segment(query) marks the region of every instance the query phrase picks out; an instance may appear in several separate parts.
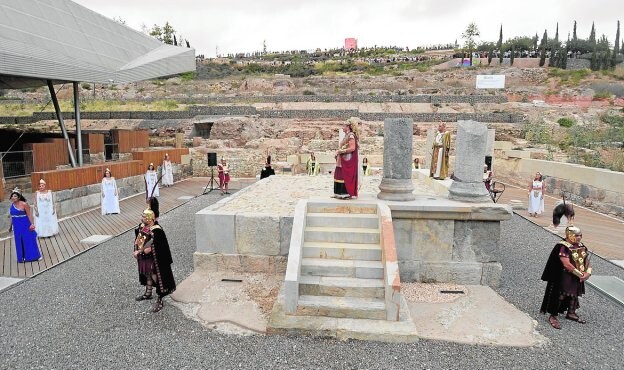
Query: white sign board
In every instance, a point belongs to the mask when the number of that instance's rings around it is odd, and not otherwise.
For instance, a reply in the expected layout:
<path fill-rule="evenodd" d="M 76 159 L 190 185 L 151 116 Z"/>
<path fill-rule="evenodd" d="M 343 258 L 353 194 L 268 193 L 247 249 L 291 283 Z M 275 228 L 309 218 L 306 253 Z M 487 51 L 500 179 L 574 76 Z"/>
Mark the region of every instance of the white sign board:
<path fill-rule="evenodd" d="M 505 75 L 477 75 L 476 82 L 476 89 L 501 89 L 505 88 Z"/>

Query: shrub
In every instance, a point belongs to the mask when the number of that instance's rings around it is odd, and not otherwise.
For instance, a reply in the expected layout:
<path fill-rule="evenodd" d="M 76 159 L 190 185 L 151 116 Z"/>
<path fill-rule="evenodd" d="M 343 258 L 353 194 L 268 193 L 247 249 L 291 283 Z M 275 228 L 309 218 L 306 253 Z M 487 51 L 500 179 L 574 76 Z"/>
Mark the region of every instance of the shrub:
<path fill-rule="evenodd" d="M 303 95 L 315 95 L 317 94 L 313 91 L 309 90 L 304 90 L 303 93 Z"/>
<path fill-rule="evenodd" d="M 383 137 L 384 135 L 383 129 L 381 127 L 377 129 L 376 135 L 380 137 Z"/>
<path fill-rule="evenodd" d="M 604 91 L 599 91 L 601 92 L 596 92 L 593 97 L 595 99 L 607 99 L 611 98 L 612 94 L 610 92 Z"/>
<path fill-rule="evenodd" d="M 576 124 L 576 122 L 573 118 L 563 117 L 557 121 L 560 126 L 563 127 L 569 128 Z"/>
<path fill-rule="evenodd" d="M 83 83 L 82 82 L 81 87 L 86 90 L 91 90 L 91 84 L 87 83 Z"/>
<path fill-rule="evenodd" d="M 190 81 L 195 79 L 197 75 L 196 72 L 187 72 L 180 74 L 180 76 L 182 81 Z"/>
<path fill-rule="evenodd" d="M 549 144 L 553 142 L 552 133 L 550 128 L 543 121 L 538 123 L 529 123 L 525 124 L 522 130 L 522 134 L 523 138 L 534 144 Z"/>

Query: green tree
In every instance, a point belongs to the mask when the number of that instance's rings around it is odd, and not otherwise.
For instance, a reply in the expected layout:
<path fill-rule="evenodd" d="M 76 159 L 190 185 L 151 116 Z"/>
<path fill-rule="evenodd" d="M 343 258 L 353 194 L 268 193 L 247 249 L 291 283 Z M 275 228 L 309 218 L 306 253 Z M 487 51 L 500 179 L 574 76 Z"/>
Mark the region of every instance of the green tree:
<path fill-rule="evenodd" d="M 537 33 L 536 33 L 532 40 L 533 46 L 533 51 L 537 52 L 538 48 L 538 43 L 539 37 Z"/>
<path fill-rule="evenodd" d="M 162 30 L 162 41 L 167 44 L 173 45 L 174 42 L 173 37 L 175 33 L 175 32 L 174 28 L 170 25 L 168 21 L 167 21 L 163 27 Z"/>
<path fill-rule="evenodd" d="M 493 48 L 490 48 L 488 52 L 488 65 L 490 65 L 492 60 L 493 54 Z"/>
<path fill-rule="evenodd" d="M 156 24 L 155 23 L 150 31 L 149 30 L 149 35 L 155 38 L 160 41 L 163 41 L 162 34 L 162 28 Z"/>
<path fill-rule="evenodd" d="M 503 41 L 503 37 L 502 24 L 501 24 L 499 36 L 499 39 L 497 43 L 496 47 L 499 53 L 499 62 L 502 66 L 503 60 L 502 45 Z"/>
<path fill-rule="evenodd" d="M 515 48 L 514 43 L 511 44 L 510 57 L 510 63 L 513 67 L 515 56 Z"/>
<path fill-rule="evenodd" d="M 613 52 L 611 62 L 611 68 L 615 68 L 615 66 L 617 62 L 617 58 L 619 53 L 620 35 L 620 23 L 618 19 L 617 24 L 616 38 L 615 39 Z"/>
<path fill-rule="evenodd" d="M 471 22 L 466 29 L 462 34 L 462 38 L 465 39 L 465 46 L 468 50 L 470 57 L 470 64 L 472 67 L 472 53 L 477 43 L 477 39 L 480 35 L 480 32 L 475 22 Z"/>
<path fill-rule="evenodd" d="M 575 19 L 573 27 L 573 33 L 572 40 L 575 41 L 577 40 L 577 23 Z"/>
<path fill-rule="evenodd" d="M 547 34 L 547 30 L 545 30 L 545 31 L 540 44 L 540 56 L 539 67 L 543 67 L 545 63 L 546 53 L 547 42 L 548 38 Z"/>
<path fill-rule="evenodd" d="M 595 33 L 595 26 L 593 21 L 592 23 L 592 27 L 590 33 L 589 39 L 587 40 L 591 43 L 589 44 L 594 44 L 596 42 Z"/>

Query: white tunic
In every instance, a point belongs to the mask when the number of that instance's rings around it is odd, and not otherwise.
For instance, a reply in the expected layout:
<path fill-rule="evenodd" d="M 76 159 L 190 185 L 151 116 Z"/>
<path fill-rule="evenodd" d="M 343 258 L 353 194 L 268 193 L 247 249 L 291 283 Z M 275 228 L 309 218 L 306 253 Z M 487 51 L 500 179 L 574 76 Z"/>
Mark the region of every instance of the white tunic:
<path fill-rule="evenodd" d="M 118 191 L 114 177 L 108 178 L 105 177 L 102 181 L 102 196 L 101 211 L 102 215 L 117 213 L 120 213 Z"/>
<path fill-rule="evenodd" d="M 150 170 L 148 170 L 145 175 L 146 193 L 146 197 L 149 198 L 154 197 L 158 197 L 159 195 L 158 179 L 158 175 L 156 171 Z"/>
<path fill-rule="evenodd" d="M 173 185 L 173 177 L 172 162 L 169 160 L 164 160 L 162 166 L 162 185 L 165 186 L 169 186 Z"/>
<path fill-rule="evenodd" d="M 543 191 L 542 192 L 543 184 L 541 181 L 534 180 L 532 183 L 532 189 L 529 194 L 528 211 L 529 214 L 535 213 L 540 214 L 544 212 L 544 208 Z"/>
<path fill-rule="evenodd" d="M 56 234 L 59 232 L 59 228 L 57 216 L 54 210 L 54 205 L 52 193 L 51 191 L 42 192 L 38 191 L 36 192 L 37 204 L 37 212 L 35 212 L 35 227 L 38 237 L 48 237 Z"/>

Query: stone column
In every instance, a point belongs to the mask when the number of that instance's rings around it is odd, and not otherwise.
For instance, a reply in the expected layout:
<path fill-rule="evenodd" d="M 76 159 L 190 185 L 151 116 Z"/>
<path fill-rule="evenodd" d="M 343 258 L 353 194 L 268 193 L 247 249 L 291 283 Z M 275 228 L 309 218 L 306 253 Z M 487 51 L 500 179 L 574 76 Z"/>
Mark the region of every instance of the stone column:
<path fill-rule="evenodd" d="M 488 135 L 488 130 L 486 125 L 479 122 L 469 120 L 467 121 L 458 121 L 457 126 L 454 180 L 449 189 L 449 199 L 468 202 L 491 202 L 488 192 L 482 180 L 483 167 Z"/>
<path fill-rule="evenodd" d="M 377 195 L 379 199 L 389 200 L 404 201 L 414 200 L 412 177 L 412 157 L 413 123 L 412 119 L 404 118 L 391 118 L 384 120 L 384 139 L 383 178 L 379 187 L 381 192 Z"/>

